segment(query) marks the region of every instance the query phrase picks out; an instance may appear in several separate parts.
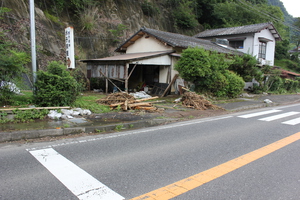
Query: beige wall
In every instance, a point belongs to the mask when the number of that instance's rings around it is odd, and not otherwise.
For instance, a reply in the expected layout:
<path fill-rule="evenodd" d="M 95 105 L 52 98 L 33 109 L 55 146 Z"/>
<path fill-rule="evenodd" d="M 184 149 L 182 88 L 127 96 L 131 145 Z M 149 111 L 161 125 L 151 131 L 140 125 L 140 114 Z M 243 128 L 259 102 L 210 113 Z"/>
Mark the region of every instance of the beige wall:
<path fill-rule="evenodd" d="M 134 44 L 129 46 L 126 51 L 126 53 L 134 53 L 147 52 L 164 51 L 168 50 L 172 50 L 172 47 L 167 46 L 162 44 L 163 43 L 159 41 L 152 37 L 150 37 L 146 38 L 145 36 L 135 41 L 135 43 Z"/>

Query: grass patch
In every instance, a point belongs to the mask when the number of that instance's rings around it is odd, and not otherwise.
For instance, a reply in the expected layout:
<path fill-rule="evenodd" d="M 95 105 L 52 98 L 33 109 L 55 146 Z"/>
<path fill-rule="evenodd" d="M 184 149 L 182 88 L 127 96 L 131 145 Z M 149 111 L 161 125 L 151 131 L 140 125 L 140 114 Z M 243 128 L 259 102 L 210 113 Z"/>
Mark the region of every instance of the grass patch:
<path fill-rule="evenodd" d="M 156 119 L 166 119 L 166 117 L 164 116 L 160 116 L 156 117 Z"/>
<path fill-rule="evenodd" d="M 25 91 L 21 91 L 22 95 L 14 95 L 12 104 L 9 106 L 20 107 L 28 107 L 28 105 L 32 104 L 33 100 L 33 95 L 32 91 L 27 90 Z"/>
<path fill-rule="evenodd" d="M 96 93 L 87 92 L 82 94 L 73 104 L 72 107 L 79 107 L 83 109 L 89 109 L 91 112 L 96 113 L 105 113 L 110 112 L 110 107 L 106 105 L 101 105 L 97 103 L 96 104 L 96 100 L 100 99 L 106 96 L 107 95 L 101 95 Z"/>
<path fill-rule="evenodd" d="M 71 105 L 69 106 L 75 107 L 79 107 L 83 109 L 89 109 L 91 112 L 96 113 L 105 113 L 110 112 L 110 107 L 106 105 L 101 105 L 95 102 L 97 100 L 106 96 L 107 95 L 102 95 L 95 93 L 90 92 L 86 92 L 82 94 L 84 95 L 79 96 L 75 102 Z M 33 104 L 33 92 L 31 91 L 21 91 L 23 95 L 15 95 L 13 98 L 13 103 L 8 106 L 12 107 L 21 108 L 25 108 L 32 104 Z"/>

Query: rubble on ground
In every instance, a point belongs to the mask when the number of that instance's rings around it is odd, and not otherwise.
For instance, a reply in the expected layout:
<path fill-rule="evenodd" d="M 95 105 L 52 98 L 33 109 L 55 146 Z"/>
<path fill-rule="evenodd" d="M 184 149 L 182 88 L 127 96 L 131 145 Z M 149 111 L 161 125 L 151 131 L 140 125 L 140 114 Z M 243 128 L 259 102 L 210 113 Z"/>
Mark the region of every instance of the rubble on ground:
<path fill-rule="evenodd" d="M 19 95 L 21 94 L 20 90 L 14 83 L 5 81 L 1 81 L 0 84 L 0 89 L 8 88 L 10 91 L 14 93 Z"/>
<path fill-rule="evenodd" d="M 193 108 L 199 110 L 214 109 L 212 110 L 222 109 L 224 109 L 220 107 L 215 105 L 214 105 L 204 97 L 193 92 L 186 91 L 183 95 L 180 100 L 181 101 L 183 106 L 185 106 L 189 108 Z"/>
<path fill-rule="evenodd" d="M 125 111 L 126 110 L 144 110 L 153 111 L 157 109 L 156 107 L 151 104 L 153 103 L 147 102 L 142 102 L 145 101 L 150 100 L 158 98 L 159 97 L 155 97 L 147 96 L 144 94 L 142 99 L 137 99 L 132 95 L 125 93 L 120 92 L 116 93 L 113 93 L 106 96 L 105 98 L 99 99 L 96 102 L 100 104 L 110 105 L 111 109 L 121 109 Z"/>
<path fill-rule="evenodd" d="M 73 109 L 61 109 L 61 112 L 59 112 L 56 110 L 50 110 L 48 116 L 51 119 L 61 119 L 59 118 L 66 119 L 71 119 L 75 116 L 82 115 L 80 116 L 87 115 L 91 115 L 92 113 L 91 111 L 87 109 L 75 108 Z"/>
<path fill-rule="evenodd" d="M 266 100 L 265 98 L 264 103 L 270 104 L 268 103 L 273 103 L 271 100 L 267 99 Z"/>
<path fill-rule="evenodd" d="M 151 98 L 152 96 L 148 94 L 144 91 L 140 91 L 140 92 L 131 93 L 129 94 L 133 96 L 137 99 L 140 99 Z"/>

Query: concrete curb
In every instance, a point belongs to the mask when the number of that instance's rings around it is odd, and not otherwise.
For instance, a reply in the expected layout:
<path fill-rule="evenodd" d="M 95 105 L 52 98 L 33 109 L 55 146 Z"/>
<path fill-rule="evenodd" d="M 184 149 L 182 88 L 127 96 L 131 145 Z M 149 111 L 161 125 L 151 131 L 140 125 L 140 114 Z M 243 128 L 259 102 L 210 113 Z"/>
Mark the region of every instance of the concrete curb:
<path fill-rule="evenodd" d="M 24 131 L 4 132 L 0 132 L 0 142 L 4 142 L 15 141 L 25 139 L 31 139 L 40 138 L 48 136 L 60 136 L 73 134 L 86 133 L 99 133 L 112 132 L 124 130 L 136 129 L 148 127 L 161 125 L 173 122 L 179 121 L 179 119 L 173 118 L 168 118 L 164 119 L 154 119 L 140 120 L 132 122 L 117 124 L 98 126 L 76 127 L 71 128 L 51 129 L 29 130 Z M 284 103 L 270 103 L 270 104 L 258 102 L 254 102 L 248 105 L 244 105 L 237 103 L 231 103 L 227 104 L 219 105 L 229 111 L 240 111 L 260 108 L 277 106 L 285 104 L 292 104 L 296 102 L 285 101 Z"/>
<path fill-rule="evenodd" d="M 49 129 L 29 130 L 23 131 L 5 132 L 1 132 L 0 135 L 0 142 L 5 142 L 21 140 L 40 138 L 48 136 L 60 136 L 73 134 L 86 133 L 99 133 L 104 132 L 117 131 L 142 128 L 160 125 L 168 123 L 177 121 L 179 119 L 152 119 L 150 120 L 145 120 L 126 123 L 117 124 L 101 126 L 81 127 L 68 128 L 54 129 Z"/>

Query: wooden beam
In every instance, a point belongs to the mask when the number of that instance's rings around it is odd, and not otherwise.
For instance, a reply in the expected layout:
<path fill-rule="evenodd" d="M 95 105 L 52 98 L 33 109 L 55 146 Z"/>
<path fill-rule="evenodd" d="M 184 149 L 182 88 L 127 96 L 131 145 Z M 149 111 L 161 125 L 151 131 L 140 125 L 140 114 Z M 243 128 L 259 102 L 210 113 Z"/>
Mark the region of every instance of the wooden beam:
<path fill-rule="evenodd" d="M 136 63 L 133 68 L 126 79 L 128 80 L 132 74 L 137 65 Z"/>
<path fill-rule="evenodd" d="M 22 110 L 30 110 L 34 109 L 36 110 L 49 109 L 47 110 L 56 109 L 69 109 L 72 107 L 68 106 L 63 106 L 65 107 L 41 107 L 25 108 L 14 108 L 0 109 L 0 111 L 7 111 Z"/>
<path fill-rule="evenodd" d="M 123 92 L 120 88 L 115 85 L 111 80 L 100 71 L 99 71 L 106 79 L 107 80 L 111 82 L 120 92 Z"/>
<path fill-rule="evenodd" d="M 165 95 L 171 87 L 172 85 L 178 77 L 179 75 L 180 74 L 175 74 L 172 80 L 169 84 L 165 91 L 164 92 L 161 96 L 162 97 L 166 96 Z"/>

